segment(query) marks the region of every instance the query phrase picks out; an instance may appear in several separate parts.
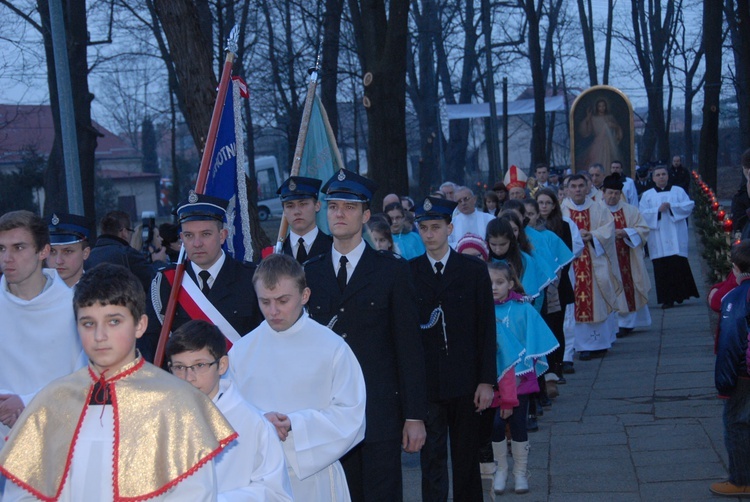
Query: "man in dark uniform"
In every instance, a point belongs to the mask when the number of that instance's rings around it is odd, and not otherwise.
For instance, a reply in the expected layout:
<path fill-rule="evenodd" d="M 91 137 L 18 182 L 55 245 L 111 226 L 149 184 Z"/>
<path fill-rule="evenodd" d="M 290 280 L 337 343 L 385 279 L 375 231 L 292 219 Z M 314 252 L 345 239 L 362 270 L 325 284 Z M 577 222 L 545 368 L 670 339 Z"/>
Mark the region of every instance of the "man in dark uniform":
<path fill-rule="evenodd" d="M 284 215 L 290 227 L 290 231 L 282 246 L 283 253 L 294 257 L 301 264 L 314 257 L 328 252 L 331 248 L 332 238 L 318 229 L 316 222 L 316 216 L 321 207 L 318 196 L 322 182 L 316 179 L 297 176 L 293 176 L 284 182 L 277 192 L 280 197 L 283 207 Z"/>
<path fill-rule="evenodd" d="M 327 216 L 334 243 L 327 253 L 308 261 L 305 268 L 308 282 L 312 292 L 308 305 L 310 315 L 323 325 L 327 325 L 347 341 L 360 363 L 365 379 L 367 395 L 365 440 L 341 459 L 353 501 L 398 501 L 402 499 L 401 448 L 408 452 L 420 451 L 425 439 L 424 421 L 427 413 L 424 355 L 420 338 L 414 288 L 407 262 L 387 251 L 375 251 L 362 240 L 362 227 L 370 218 L 369 204 L 376 185 L 371 181 L 352 172 L 341 169 L 323 188 L 328 204 Z"/>
<path fill-rule="evenodd" d="M 173 330 L 194 318 L 206 318 L 219 327 L 228 339 L 243 336 L 259 325 L 263 320 L 252 283 L 255 265 L 240 262 L 225 254 L 222 248 L 229 232 L 224 227 L 228 201 L 192 192 L 187 200 L 180 204 L 177 209 L 178 220 L 181 228 L 180 233 L 187 255 L 182 289 L 190 298 L 188 302 L 179 301 L 172 326 Z M 170 294 L 175 269 L 169 268 L 158 273 L 151 286 L 151 300 L 148 305 L 149 323 L 146 333 L 139 341 L 138 348 L 147 360 L 153 360 L 160 330 Z"/>
<path fill-rule="evenodd" d="M 448 237 L 452 230 L 451 218 L 457 203 L 443 199 L 428 197 L 416 209 L 416 221 L 427 252 L 411 260 L 410 265 L 416 288 L 427 373 L 428 417 L 426 422 L 427 440 L 421 454 L 422 500 L 448 500 L 447 443 L 450 436 L 453 488 L 453 501 L 483 500 L 479 465 L 480 413 L 488 409 L 493 397 L 492 387 L 497 380 L 494 306 L 491 283 L 486 264 L 477 258 L 458 253 L 448 246 Z"/>

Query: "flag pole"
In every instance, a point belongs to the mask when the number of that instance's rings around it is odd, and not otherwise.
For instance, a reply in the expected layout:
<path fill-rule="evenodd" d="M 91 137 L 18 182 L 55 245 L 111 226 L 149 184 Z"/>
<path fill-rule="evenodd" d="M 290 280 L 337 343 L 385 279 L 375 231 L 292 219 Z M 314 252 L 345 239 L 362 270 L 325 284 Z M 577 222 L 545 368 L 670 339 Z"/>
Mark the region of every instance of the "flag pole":
<path fill-rule="evenodd" d="M 228 37 L 225 62 L 222 71 L 216 100 L 212 114 L 211 120 L 194 191 L 199 194 L 204 193 L 210 167 L 218 129 L 221 120 L 222 112 L 231 79 L 232 67 L 238 48 L 239 29 L 235 26 Z M 177 305 L 177 299 L 184 275 L 185 269 L 185 251 L 183 243 L 180 251 L 173 282 L 157 346 L 154 362 L 156 366 L 161 367 L 163 362 L 167 342 L 172 326 Z"/>
<path fill-rule="evenodd" d="M 297 141 L 292 165 L 290 171 L 290 176 L 295 176 L 299 175 L 300 167 L 305 144 L 314 100 L 316 91 L 319 65 L 319 56 L 315 67 L 310 70 L 310 80 L 308 84 L 307 93 Z M 281 254 L 283 243 L 288 230 L 288 222 L 284 216 L 282 216 L 277 240 L 274 251 L 277 254 Z"/>

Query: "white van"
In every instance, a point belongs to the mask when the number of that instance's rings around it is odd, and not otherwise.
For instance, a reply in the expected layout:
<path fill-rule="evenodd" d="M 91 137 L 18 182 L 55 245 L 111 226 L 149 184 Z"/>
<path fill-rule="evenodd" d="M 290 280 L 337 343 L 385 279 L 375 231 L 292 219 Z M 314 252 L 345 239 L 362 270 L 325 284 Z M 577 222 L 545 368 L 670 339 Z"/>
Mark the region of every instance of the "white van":
<path fill-rule="evenodd" d="M 273 156 L 261 156 L 255 158 L 255 169 L 258 186 L 258 203 L 257 203 L 259 219 L 265 221 L 272 217 L 280 218 L 283 214 L 283 209 L 279 198 L 276 192 L 281 184 L 284 180 L 281 176 L 278 166 L 277 159 Z M 249 176 L 249 166 L 245 165 L 246 174 Z"/>

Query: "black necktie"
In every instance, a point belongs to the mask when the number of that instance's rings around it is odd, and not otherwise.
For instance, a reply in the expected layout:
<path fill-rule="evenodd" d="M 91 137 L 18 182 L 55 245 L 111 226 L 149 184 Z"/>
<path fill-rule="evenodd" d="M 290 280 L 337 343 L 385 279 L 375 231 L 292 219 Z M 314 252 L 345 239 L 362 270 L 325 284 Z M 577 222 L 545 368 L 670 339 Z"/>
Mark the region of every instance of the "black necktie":
<path fill-rule="evenodd" d="M 208 295 L 210 291 L 210 286 L 208 285 L 208 281 L 211 276 L 209 272 L 206 270 L 202 270 L 199 274 L 199 276 L 202 280 L 202 286 L 201 291 L 202 291 L 204 295 Z"/>
<path fill-rule="evenodd" d="M 300 237 L 298 241 L 298 248 L 296 258 L 296 260 L 301 264 L 308 260 L 308 255 L 306 251 L 304 238 Z"/>
<path fill-rule="evenodd" d="M 436 262 L 435 265 L 435 271 L 436 269 L 435 275 L 437 279 L 440 279 L 442 276 L 442 270 L 444 266 L 443 266 L 442 262 Z"/>
<path fill-rule="evenodd" d="M 343 293 L 347 283 L 347 269 L 346 264 L 348 263 L 348 259 L 342 255 L 340 259 L 340 267 L 337 274 L 337 281 L 341 292 Z"/>

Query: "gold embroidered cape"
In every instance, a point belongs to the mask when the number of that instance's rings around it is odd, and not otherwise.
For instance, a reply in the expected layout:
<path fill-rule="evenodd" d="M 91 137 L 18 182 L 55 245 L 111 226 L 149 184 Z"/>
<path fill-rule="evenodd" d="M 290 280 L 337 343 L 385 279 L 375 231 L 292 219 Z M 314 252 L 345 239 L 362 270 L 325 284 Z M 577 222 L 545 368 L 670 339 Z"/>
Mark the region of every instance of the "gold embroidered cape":
<path fill-rule="evenodd" d="M 113 488 L 115 501 L 141 501 L 161 495 L 193 473 L 218 454 L 237 435 L 212 402 L 198 390 L 138 357 L 114 376 L 102 381 L 107 385 L 114 413 L 114 457 Z M 7 443 L 0 453 L 0 473 L 41 500 L 54 501 L 59 497 L 68 474 L 78 433 L 99 377 L 90 366 L 58 380 L 43 389 L 24 411 L 11 432 Z"/>

